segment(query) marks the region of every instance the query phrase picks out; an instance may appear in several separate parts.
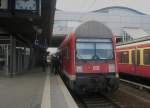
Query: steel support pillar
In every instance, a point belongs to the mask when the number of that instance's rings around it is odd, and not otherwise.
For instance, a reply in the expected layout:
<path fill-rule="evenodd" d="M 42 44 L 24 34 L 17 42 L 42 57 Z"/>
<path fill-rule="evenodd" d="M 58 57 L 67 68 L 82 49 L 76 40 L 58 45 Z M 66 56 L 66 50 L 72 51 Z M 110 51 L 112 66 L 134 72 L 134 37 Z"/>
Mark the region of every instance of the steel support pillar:
<path fill-rule="evenodd" d="M 12 77 L 16 74 L 16 40 L 15 39 L 11 34 L 10 39 L 10 67 L 9 76 Z"/>

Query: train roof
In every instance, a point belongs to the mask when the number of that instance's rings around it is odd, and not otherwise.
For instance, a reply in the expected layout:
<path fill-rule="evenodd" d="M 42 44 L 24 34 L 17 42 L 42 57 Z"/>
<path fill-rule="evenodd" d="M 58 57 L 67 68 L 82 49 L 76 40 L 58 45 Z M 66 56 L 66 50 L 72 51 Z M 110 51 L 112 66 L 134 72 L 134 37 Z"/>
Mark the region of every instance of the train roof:
<path fill-rule="evenodd" d="M 150 40 L 150 36 L 145 36 L 147 37 L 144 37 L 132 40 L 126 42 L 122 42 L 115 45 L 119 46 L 125 45 L 129 44 L 136 43 L 144 41 Z"/>
<path fill-rule="evenodd" d="M 75 36 L 78 37 L 87 37 L 85 38 L 90 37 L 105 38 L 112 38 L 113 35 L 111 30 L 105 25 L 102 23 L 98 21 L 89 21 L 85 22 L 78 26 L 75 31 Z"/>

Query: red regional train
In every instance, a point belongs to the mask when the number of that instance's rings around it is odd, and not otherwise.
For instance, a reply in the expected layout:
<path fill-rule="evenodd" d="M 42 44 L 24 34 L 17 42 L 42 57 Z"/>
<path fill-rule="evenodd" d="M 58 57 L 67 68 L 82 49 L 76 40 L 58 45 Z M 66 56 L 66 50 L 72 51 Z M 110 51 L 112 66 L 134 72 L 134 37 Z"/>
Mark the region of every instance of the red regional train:
<path fill-rule="evenodd" d="M 146 78 L 150 78 L 150 37 L 146 37 L 144 38 L 138 39 L 128 42 L 120 44 L 117 45 L 116 54 L 117 52 L 117 57 L 118 71 L 120 74 L 125 75 L 137 76 L 143 78 L 143 77 Z"/>
<path fill-rule="evenodd" d="M 119 77 L 117 72 L 115 58 L 116 60 L 115 51 L 115 40 L 112 33 L 110 29 L 103 24 L 99 22 L 95 21 L 87 21 L 77 27 L 74 32 L 72 32 L 67 36 L 66 37 L 62 43 L 59 48 L 60 52 L 61 63 L 62 71 L 61 73 L 64 77 L 67 84 L 71 89 L 76 91 L 79 92 L 83 92 L 89 91 L 96 92 L 100 91 L 103 92 L 110 92 L 110 93 L 117 90 L 119 86 Z"/>

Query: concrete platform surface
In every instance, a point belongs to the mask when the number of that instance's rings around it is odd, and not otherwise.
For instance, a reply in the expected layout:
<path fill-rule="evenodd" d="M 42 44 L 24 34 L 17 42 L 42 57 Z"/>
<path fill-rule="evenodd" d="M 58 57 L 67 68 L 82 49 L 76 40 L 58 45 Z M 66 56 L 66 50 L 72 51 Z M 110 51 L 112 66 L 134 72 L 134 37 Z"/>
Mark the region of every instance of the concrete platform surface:
<path fill-rule="evenodd" d="M 46 73 L 42 72 L 38 72 L 41 70 L 37 69 L 35 69 L 30 72 L 32 73 L 28 73 L 23 75 L 17 76 L 13 78 L 4 78 L 0 77 L 0 108 L 41 108 L 41 103 L 42 99 L 43 91 L 45 80 Z"/>
<path fill-rule="evenodd" d="M 51 75 L 50 80 L 51 84 L 50 82 L 51 87 L 50 85 L 51 90 L 50 88 L 51 92 L 51 108 L 78 108 L 78 107 L 74 100 L 70 94 L 68 90 L 64 84 L 61 78 L 59 77 L 61 76 L 56 75 L 58 76 L 54 75 Z"/>
<path fill-rule="evenodd" d="M 59 75 L 54 75 L 49 73 L 49 69 L 46 74 L 46 72 L 41 72 L 41 69 L 35 69 L 23 75 L 17 76 L 13 78 L 0 77 L 0 108 L 78 108 L 78 107 L 70 94 L 67 89 Z"/>

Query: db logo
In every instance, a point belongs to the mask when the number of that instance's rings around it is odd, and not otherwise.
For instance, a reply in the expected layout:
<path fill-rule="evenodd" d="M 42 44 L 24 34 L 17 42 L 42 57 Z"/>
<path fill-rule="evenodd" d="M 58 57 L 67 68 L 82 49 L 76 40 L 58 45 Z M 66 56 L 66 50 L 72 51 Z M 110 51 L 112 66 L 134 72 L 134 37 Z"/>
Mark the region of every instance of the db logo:
<path fill-rule="evenodd" d="M 100 70 L 100 66 L 93 66 L 93 70 L 98 71 L 96 70 Z"/>

